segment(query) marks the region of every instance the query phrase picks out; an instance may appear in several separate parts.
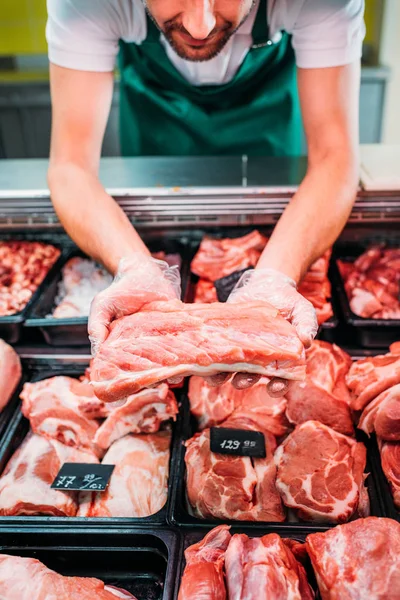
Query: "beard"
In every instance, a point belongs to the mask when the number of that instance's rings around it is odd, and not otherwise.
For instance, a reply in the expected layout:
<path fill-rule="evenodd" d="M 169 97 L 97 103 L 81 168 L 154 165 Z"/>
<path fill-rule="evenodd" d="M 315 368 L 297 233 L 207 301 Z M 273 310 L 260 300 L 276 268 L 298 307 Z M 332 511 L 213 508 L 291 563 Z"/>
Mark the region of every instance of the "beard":
<path fill-rule="evenodd" d="M 145 1 L 144 3 L 146 11 L 152 21 L 165 37 L 169 44 L 180 58 L 193 62 L 201 62 L 208 61 L 216 57 L 224 48 L 232 36 L 239 28 L 248 17 L 257 0 L 252 0 L 251 6 L 248 12 L 238 25 L 234 26 L 234 24 L 227 21 L 223 27 L 216 28 L 208 35 L 204 45 L 197 47 L 184 42 L 178 33 L 189 35 L 186 29 L 180 24 L 173 20 L 165 23 L 163 28 L 159 25 L 151 13 Z"/>

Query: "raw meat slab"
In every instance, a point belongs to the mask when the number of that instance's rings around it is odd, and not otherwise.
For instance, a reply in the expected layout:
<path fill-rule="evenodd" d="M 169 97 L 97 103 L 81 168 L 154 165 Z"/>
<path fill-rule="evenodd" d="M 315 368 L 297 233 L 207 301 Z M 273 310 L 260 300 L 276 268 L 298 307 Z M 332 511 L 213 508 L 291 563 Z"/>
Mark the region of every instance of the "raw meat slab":
<path fill-rule="evenodd" d="M 260 302 L 231 304 L 216 303 L 212 304 L 185 304 L 177 300 L 145 304 L 140 312 L 111 323 L 110 333 L 92 362 L 91 379 L 96 394 L 100 399 L 109 402 L 125 398 L 141 389 L 171 378 L 193 375 L 207 376 L 222 372 L 249 372 L 271 377 L 279 377 L 291 380 L 303 380 L 305 375 L 304 349 L 293 327 L 269 304 Z"/>
<path fill-rule="evenodd" d="M 363 430 L 369 436 L 374 430 L 379 438 L 388 441 L 400 441 L 400 383 L 386 390 L 380 394 L 366 406 L 360 417 L 358 428 Z"/>
<path fill-rule="evenodd" d="M 394 442 L 392 443 L 386 442 L 378 438 L 378 442 L 381 458 L 382 468 L 391 488 L 394 503 L 400 511 L 400 442 Z"/>
<path fill-rule="evenodd" d="M 0 412 L 2 411 L 9 401 L 17 386 L 21 378 L 22 370 L 20 360 L 18 355 L 13 348 L 0 339 L 0 379 L 1 383 L 0 390 Z"/>

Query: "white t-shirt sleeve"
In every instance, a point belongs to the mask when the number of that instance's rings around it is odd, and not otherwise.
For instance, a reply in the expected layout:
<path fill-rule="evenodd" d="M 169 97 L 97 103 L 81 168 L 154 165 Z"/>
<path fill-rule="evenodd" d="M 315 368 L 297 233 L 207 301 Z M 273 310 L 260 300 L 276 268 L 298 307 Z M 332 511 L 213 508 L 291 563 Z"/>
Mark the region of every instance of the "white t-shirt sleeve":
<path fill-rule="evenodd" d="M 289 27 L 296 56 L 296 65 L 301 68 L 320 68 L 340 66 L 349 64 L 361 58 L 363 40 L 365 35 L 364 14 L 364 0 L 298 0 L 292 4 L 293 0 L 277 0 L 284 5 L 288 3 L 297 6 L 297 12 L 290 11 L 289 6 L 286 15 L 291 12 L 293 20 Z"/>
<path fill-rule="evenodd" d="M 52 63 L 63 67 L 80 70 L 106 72 L 114 69 L 120 39 L 130 42 L 141 43 L 146 35 L 146 27 L 145 14 L 142 4 L 128 0 L 47 0 L 48 19 L 46 29 L 49 59 Z"/>

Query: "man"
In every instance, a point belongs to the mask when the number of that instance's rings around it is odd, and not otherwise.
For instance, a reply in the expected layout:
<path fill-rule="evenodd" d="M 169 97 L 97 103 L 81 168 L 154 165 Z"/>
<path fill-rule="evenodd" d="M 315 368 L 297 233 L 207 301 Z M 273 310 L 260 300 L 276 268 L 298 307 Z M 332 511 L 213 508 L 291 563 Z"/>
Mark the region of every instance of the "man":
<path fill-rule="evenodd" d="M 242 299 L 262 296 L 284 312 L 297 328 L 300 337 L 308 346 L 316 332 L 315 316 L 309 304 L 294 289 L 312 262 L 332 244 L 345 225 L 355 197 L 358 167 L 358 104 L 361 50 L 364 33 L 362 0 L 147 0 L 48 0 L 48 33 L 53 119 L 49 183 L 54 206 L 66 230 L 81 248 L 115 273 L 123 258 L 122 278 L 95 300 L 88 329 L 96 346 L 107 336 L 110 320 L 135 310 L 136 303 L 130 301 L 137 287 L 133 270 L 137 254 L 150 262 L 148 251 L 116 202 L 107 194 L 98 179 L 99 155 L 112 97 L 114 64 L 119 49 L 121 148 L 125 155 L 216 155 L 220 154 L 291 155 L 300 153 L 300 106 L 307 140 L 309 160 L 307 175 L 278 223 L 253 275 L 239 293 Z"/>

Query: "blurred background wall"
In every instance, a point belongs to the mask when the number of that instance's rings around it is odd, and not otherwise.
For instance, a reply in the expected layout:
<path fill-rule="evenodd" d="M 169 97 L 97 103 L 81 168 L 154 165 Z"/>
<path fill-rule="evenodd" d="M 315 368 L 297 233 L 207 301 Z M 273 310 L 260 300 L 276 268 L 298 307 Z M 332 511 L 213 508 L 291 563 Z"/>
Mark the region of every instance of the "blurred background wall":
<path fill-rule="evenodd" d="M 46 0 L 0 0 L 0 157 L 6 158 L 33 157 L 48 157 L 51 116 L 45 37 Z M 366 19 L 367 33 L 364 46 L 362 80 L 360 104 L 360 135 L 362 143 L 400 143 L 400 0 L 366 0 Z M 112 108 L 103 148 L 103 155 L 111 156 L 119 154 L 118 131 L 118 76 L 116 73 L 116 84 Z"/>

